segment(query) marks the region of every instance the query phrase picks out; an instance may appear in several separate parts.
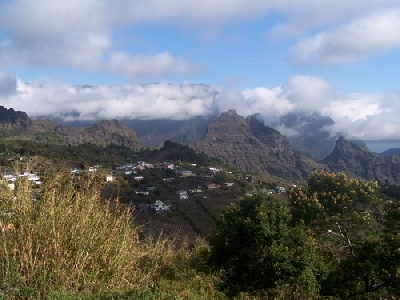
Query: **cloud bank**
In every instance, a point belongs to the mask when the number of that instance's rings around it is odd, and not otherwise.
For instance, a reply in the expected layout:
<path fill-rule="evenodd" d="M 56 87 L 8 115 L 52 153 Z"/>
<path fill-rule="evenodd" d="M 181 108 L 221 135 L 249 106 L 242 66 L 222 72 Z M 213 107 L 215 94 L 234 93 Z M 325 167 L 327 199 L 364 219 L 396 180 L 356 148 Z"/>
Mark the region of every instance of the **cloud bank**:
<path fill-rule="evenodd" d="M 65 121 L 111 119 L 167 119 L 182 120 L 200 116 L 206 117 L 234 109 L 243 116 L 259 113 L 269 125 L 280 117 L 291 112 L 318 112 L 322 115 L 331 117 L 336 124 L 331 128 L 332 132 L 348 132 L 349 136 L 365 139 L 380 139 L 387 138 L 400 139 L 400 129 L 398 125 L 398 111 L 400 111 L 400 93 L 377 95 L 358 93 L 346 94 L 336 90 L 321 77 L 296 76 L 289 79 L 285 84 L 272 88 L 262 87 L 240 91 L 203 85 L 175 85 L 164 83 L 141 85 L 126 84 L 122 85 L 75 86 L 64 83 L 50 81 L 43 84 L 25 83 L 12 75 L 0 74 L 0 101 L 3 106 L 27 112 L 30 117 L 35 118 L 47 116 L 64 119 Z"/>

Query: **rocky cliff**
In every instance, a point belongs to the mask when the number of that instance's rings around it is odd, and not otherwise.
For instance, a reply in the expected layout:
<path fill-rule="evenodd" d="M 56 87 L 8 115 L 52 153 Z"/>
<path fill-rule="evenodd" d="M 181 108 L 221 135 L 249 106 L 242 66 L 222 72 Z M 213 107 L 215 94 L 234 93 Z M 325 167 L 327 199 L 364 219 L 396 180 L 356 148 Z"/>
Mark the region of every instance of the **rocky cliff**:
<path fill-rule="evenodd" d="M 100 146 L 114 145 L 126 147 L 136 151 L 146 148 L 137 136 L 134 130 L 116 120 L 107 120 L 101 121 L 89 127 L 83 128 L 68 127 L 60 125 L 58 126 L 53 122 L 49 120 L 31 120 L 25 112 L 17 111 L 0 106 L 0 136 L 9 139 L 29 139 L 41 142 L 57 144 L 76 145 L 87 143 L 91 143 Z"/>
<path fill-rule="evenodd" d="M 54 128 L 55 133 L 60 137 L 65 144 L 72 145 L 77 145 L 85 143 L 91 143 L 100 146 L 116 145 L 126 147 L 135 150 L 140 150 L 145 148 L 144 146 L 138 138 L 135 132 L 130 128 L 116 120 L 104 120 L 86 128 L 80 128 L 68 127 L 61 125 Z"/>
<path fill-rule="evenodd" d="M 230 110 L 227 112 L 223 113 L 212 123 L 208 127 L 207 133 L 203 139 L 196 142 L 190 145 L 198 152 L 203 153 L 216 158 L 243 171 L 259 174 L 267 174 L 290 180 L 301 180 L 305 178 L 309 172 L 316 168 L 324 167 L 321 164 L 317 163 L 307 156 L 293 151 L 287 139 L 277 131 L 264 125 L 263 121 L 256 114 L 245 119 L 237 114 L 235 110 Z"/>
<path fill-rule="evenodd" d="M 16 111 L 12 108 L 8 109 L 3 106 L 0 106 L 0 129 L 3 134 L 9 131 L 13 134 L 26 130 L 32 125 L 32 121 L 25 112 L 20 111 Z"/>
<path fill-rule="evenodd" d="M 326 164 L 331 172 L 345 172 L 351 176 L 363 178 L 369 180 L 378 180 L 382 182 L 388 182 L 391 184 L 400 184 L 400 156 L 396 155 L 390 156 L 381 156 L 370 151 L 366 147 L 361 147 L 341 137 L 337 141 L 334 149 L 331 155 L 322 160 L 321 163 Z"/>

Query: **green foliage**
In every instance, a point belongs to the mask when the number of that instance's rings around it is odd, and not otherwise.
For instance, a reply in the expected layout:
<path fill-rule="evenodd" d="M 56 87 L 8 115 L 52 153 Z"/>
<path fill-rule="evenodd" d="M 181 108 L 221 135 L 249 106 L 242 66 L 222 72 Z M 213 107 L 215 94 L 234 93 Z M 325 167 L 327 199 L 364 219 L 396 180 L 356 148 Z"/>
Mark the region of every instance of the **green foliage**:
<path fill-rule="evenodd" d="M 386 235 L 381 240 L 367 241 L 355 248 L 356 257 L 348 257 L 339 262 L 336 270 L 331 277 L 335 279 L 335 284 L 330 287 L 331 291 L 342 298 L 347 298 L 355 296 L 372 296 L 375 298 L 382 297 L 384 298 L 400 296 L 400 253 L 398 249 L 400 249 L 400 236 Z"/>
<path fill-rule="evenodd" d="M 293 223 L 305 224 L 321 245 L 328 258 L 335 262 L 327 279 L 323 281 L 321 293 L 325 295 L 334 295 L 341 298 L 362 297 L 377 297 L 398 296 L 400 285 L 400 255 L 398 250 L 400 246 L 399 231 L 400 210 L 397 203 L 386 203 L 379 197 L 378 182 L 371 182 L 347 177 L 344 173 L 333 174 L 322 171 L 317 171 L 309 175 L 307 188 L 291 189 L 289 199 L 293 209 Z"/>
<path fill-rule="evenodd" d="M 316 273 L 321 274 L 320 261 L 314 242 L 302 229 L 290 227 L 290 215 L 286 203 L 262 193 L 247 197 L 229 208 L 221 217 L 217 224 L 217 231 L 210 239 L 210 263 L 213 267 L 224 269 L 227 287 L 231 293 L 263 291 L 271 296 L 277 295 L 285 290 L 293 292 L 295 290 L 298 295 L 317 294 L 319 286 Z"/>
<path fill-rule="evenodd" d="M 301 223 L 312 228 L 318 232 L 325 232 L 329 229 L 337 229 L 337 224 L 344 226 L 348 229 L 352 228 L 353 234 L 357 233 L 369 235 L 376 233 L 378 225 L 373 214 L 379 213 L 378 209 L 384 202 L 379 198 L 378 183 L 359 179 L 350 178 L 343 173 L 329 173 L 322 170 L 311 173 L 308 178 L 308 184 L 307 188 L 297 188 L 291 189 L 289 196 L 289 200 L 292 207 L 293 221 L 296 223 Z"/>

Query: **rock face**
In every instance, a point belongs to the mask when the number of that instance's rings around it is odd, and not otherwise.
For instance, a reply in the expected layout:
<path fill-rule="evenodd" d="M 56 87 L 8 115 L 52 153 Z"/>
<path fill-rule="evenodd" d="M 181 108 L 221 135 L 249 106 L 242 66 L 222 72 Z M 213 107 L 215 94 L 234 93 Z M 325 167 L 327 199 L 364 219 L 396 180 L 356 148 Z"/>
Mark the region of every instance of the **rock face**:
<path fill-rule="evenodd" d="M 86 128 L 80 128 L 66 127 L 61 125 L 54 128 L 54 132 L 62 139 L 65 144 L 72 145 L 77 145 L 85 143 L 91 143 L 100 146 L 116 145 L 126 147 L 135 150 L 139 150 L 144 149 L 144 145 L 141 143 L 136 134 L 132 129 L 122 124 L 116 120 L 104 120 Z"/>
<path fill-rule="evenodd" d="M 243 171 L 259 174 L 267 174 L 290 180 L 300 180 L 305 178 L 309 172 L 314 169 L 322 166 L 306 156 L 293 151 L 287 139 L 274 129 L 265 126 L 263 122 L 257 114 L 246 118 L 238 115 L 234 109 L 227 112 L 223 113 L 214 122 L 210 124 L 205 138 L 190 145 L 198 152 L 202 152 L 210 156 L 218 159 Z"/>
<path fill-rule="evenodd" d="M 330 171 L 335 172 L 343 171 L 352 176 L 359 177 L 369 180 L 378 180 L 382 182 L 388 182 L 391 184 L 400 184 L 400 156 L 396 155 L 390 156 L 381 156 L 372 152 L 365 148 L 357 145 L 340 137 L 337 141 L 334 149 L 331 155 L 322 160 L 321 162 L 327 165 Z"/>
<path fill-rule="evenodd" d="M 0 106 L 0 127 L 1 131 L 13 131 L 13 133 L 18 132 L 22 130 L 26 130 L 32 125 L 32 121 L 25 112 L 20 111 L 16 111 L 12 108 L 8 109 L 3 106 Z"/>
<path fill-rule="evenodd" d="M 31 139 L 40 142 L 60 144 L 71 145 L 77 145 L 87 143 L 91 143 L 100 146 L 114 145 L 127 147 L 133 150 L 138 151 L 145 148 L 137 136 L 134 130 L 116 120 L 105 120 L 86 128 L 78 128 L 62 126 L 57 126 L 50 120 L 31 120 L 25 112 L 17 111 L 0 106 L 0 136 L 4 138 L 13 139 Z"/>

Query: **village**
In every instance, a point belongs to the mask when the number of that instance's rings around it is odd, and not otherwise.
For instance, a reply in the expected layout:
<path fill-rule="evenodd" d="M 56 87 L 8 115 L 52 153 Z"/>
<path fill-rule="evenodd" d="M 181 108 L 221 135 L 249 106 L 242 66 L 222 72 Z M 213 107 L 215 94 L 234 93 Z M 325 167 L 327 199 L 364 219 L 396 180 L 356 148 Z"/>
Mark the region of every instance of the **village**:
<path fill-rule="evenodd" d="M 237 185 L 249 188 L 250 190 L 243 190 L 243 192 L 249 194 L 252 187 L 250 184 L 252 180 L 252 176 L 247 174 L 235 173 L 223 169 L 223 168 L 211 166 L 209 167 L 199 166 L 195 163 L 176 164 L 171 162 L 153 163 L 148 163 L 140 160 L 134 163 L 116 164 L 110 166 L 106 166 L 99 164 L 91 165 L 83 169 L 75 167 L 70 169 L 70 175 L 79 175 L 85 172 L 90 173 L 100 173 L 99 175 L 103 177 L 106 184 L 128 183 L 132 190 L 125 189 L 123 194 L 119 191 L 118 196 L 125 202 L 135 202 L 139 204 L 147 203 L 149 201 L 143 199 L 146 195 L 150 200 L 165 193 L 171 198 L 182 200 L 201 197 L 206 198 L 210 191 L 221 189 L 225 190 L 232 189 Z M 8 186 L 13 191 L 18 179 L 25 178 L 29 180 L 35 189 L 38 189 L 42 183 L 42 179 L 40 173 L 33 170 L 23 170 L 19 173 L 8 171 L 3 166 L 2 179 Z M 155 212 L 169 212 L 171 208 L 160 199 L 156 199 L 156 201 L 148 205 L 151 210 Z M 263 191 L 269 194 L 275 193 L 280 194 L 286 192 L 286 188 L 282 186 L 270 187 L 262 187 Z M 171 185 L 174 192 L 171 194 Z M 24 161 L 24 157 L 19 160 Z"/>
<path fill-rule="evenodd" d="M 217 166 L 202 166 L 196 163 L 178 161 L 174 162 L 147 162 L 142 160 L 134 161 L 130 159 L 129 163 L 122 163 L 110 165 L 100 164 L 77 165 L 69 168 L 70 176 L 80 176 L 84 174 L 92 174 L 103 179 L 104 183 L 102 193 L 104 199 L 118 199 L 121 203 L 133 207 L 133 215 L 137 223 L 144 224 L 152 224 L 156 229 L 170 227 L 170 231 L 184 230 L 193 238 L 199 234 L 206 236 L 211 233 L 220 214 L 230 205 L 244 196 L 253 194 L 260 183 L 254 179 L 252 175 L 234 171 Z M 36 199 L 45 178 L 40 171 L 22 169 L 19 173 L 11 172 L 2 168 L 2 174 L 3 180 L 11 190 L 16 189 L 18 180 L 25 178 L 32 183 L 33 199 Z M 286 191 L 284 186 L 263 183 L 261 190 L 269 194 L 273 193 L 282 197 Z"/>

